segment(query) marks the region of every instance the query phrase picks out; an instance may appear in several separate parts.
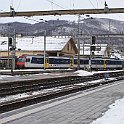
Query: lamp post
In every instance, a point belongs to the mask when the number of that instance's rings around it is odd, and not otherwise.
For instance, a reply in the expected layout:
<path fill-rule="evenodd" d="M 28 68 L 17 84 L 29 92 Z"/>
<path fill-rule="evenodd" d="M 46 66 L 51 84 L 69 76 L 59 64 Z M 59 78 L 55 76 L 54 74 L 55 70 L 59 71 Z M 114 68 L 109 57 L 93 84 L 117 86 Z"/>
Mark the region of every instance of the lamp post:
<path fill-rule="evenodd" d="M 78 40 L 77 44 L 78 48 L 78 55 L 77 68 L 79 71 L 80 67 L 80 40 L 79 36 L 80 32 L 80 13 L 78 16 Z"/>
<path fill-rule="evenodd" d="M 46 29 L 44 32 L 44 71 L 46 68 Z"/>
<path fill-rule="evenodd" d="M 82 20 L 80 20 L 80 13 L 78 16 L 78 39 L 77 45 L 78 49 L 78 57 L 77 61 L 78 59 L 77 64 L 77 68 L 79 71 L 80 67 L 80 37 L 79 36 L 81 35 L 80 32 L 80 21 L 83 21 L 85 18 Z M 89 16 L 91 15 L 86 15 L 86 17 L 90 18 L 88 19 L 93 19 L 93 18 Z M 84 54 L 84 41 L 83 43 L 83 56 Z M 90 55 L 91 56 L 91 52 Z M 90 57 L 90 58 L 91 58 L 92 57 Z"/>

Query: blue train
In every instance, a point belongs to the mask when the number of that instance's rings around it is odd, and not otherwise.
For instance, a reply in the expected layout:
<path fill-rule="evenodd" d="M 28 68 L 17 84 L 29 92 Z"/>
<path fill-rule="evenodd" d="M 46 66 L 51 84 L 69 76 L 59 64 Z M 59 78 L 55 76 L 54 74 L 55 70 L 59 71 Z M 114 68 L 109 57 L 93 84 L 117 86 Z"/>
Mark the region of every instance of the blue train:
<path fill-rule="evenodd" d="M 70 68 L 72 69 L 77 68 L 77 64 L 78 62 L 77 58 L 71 57 L 60 57 L 46 56 L 45 63 L 44 65 L 44 56 L 42 55 L 23 55 L 19 57 L 17 62 L 16 63 L 16 67 L 21 69 L 22 68 L 44 68 L 45 65 L 45 68 L 54 69 L 65 69 Z M 91 65 L 90 65 L 92 69 L 96 70 L 100 70 L 117 69 L 122 69 L 123 67 L 123 60 L 117 59 L 105 58 L 107 59 L 103 58 L 92 58 L 91 61 Z M 81 69 L 88 68 L 89 68 L 89 58 L 80 58 L 80 67 Z"/>

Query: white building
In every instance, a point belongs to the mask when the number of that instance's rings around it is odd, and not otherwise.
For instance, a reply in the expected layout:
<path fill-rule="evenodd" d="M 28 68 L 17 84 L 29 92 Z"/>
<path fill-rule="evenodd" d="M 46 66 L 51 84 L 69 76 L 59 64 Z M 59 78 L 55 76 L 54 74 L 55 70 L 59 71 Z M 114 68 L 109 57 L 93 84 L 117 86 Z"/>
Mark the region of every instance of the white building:
<path fill-rule="evenodd" d="M 49 55 L 56 56 L 69 55 L 73 55 L 77 54 L 77 49 L 76 47 L 73 39 L 69 37 L 46 37 L 46 53 Z M 19 56 L 23 54 L 31 54 L 35 55 L 38 54 L 43 54 L 44 50 L 44 37 L 17 37 L 16 40 L 16 56 Z M 0 37 L 0 56 L 6 56 L 8 55 L 7 50 L 8 52 L 8 37 Z"/>
<path fill-rule="evenodd" d="M 93 55 L 95 57 L 109 57 L 110 55 L 110 49 L 107 44 L 97 44 L 93 45 L 95 46 L 95 51 L 93 51 Z M 80 55 L 86 57 L 90 56 L 91 53 L 92 55 L 92 52 L 90 52 L 90 44 L 80 44 Z"/>

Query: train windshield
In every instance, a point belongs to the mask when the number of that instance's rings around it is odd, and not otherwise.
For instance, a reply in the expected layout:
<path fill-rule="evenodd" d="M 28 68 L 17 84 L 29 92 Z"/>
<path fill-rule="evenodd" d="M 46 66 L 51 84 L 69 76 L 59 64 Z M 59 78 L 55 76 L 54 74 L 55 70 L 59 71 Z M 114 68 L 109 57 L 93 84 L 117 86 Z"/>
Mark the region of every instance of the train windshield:
<path fill-rule="evenodd" d="M 20 58 L 19 57 L 18 62 L 26 62 L 26 59 L 24 58 Z"/>

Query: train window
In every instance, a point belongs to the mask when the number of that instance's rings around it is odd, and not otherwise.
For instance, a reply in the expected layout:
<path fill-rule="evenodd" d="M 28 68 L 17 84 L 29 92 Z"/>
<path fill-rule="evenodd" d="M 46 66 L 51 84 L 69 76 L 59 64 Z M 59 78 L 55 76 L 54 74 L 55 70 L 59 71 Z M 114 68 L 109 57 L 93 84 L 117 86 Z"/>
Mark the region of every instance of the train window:
<path fill-rule="evenodd" d="M 80 64 L 84 64 L 84 60 L 80 60 Z"/>
<path fill-rule="evenodd" d="M 102 65 L 104 64 L 104 60 L 97 60 L 97 64 Z"/>
<path fill-rule="evenodd" d="M 26 62 L 30 62 L 30 58 L 28 58 L 27 57 Z"/>
<path fill-rule="evenodd" d="M 97 61 L 96 60 L 92 60 L 91 63 L 93 64 L 97 64 Z"/>
<path fill-rule="evenodd" d="M 54 64 L 54 59 L 53 58 L 49 58 L 49 62 L 50 64 Z"/>
<path fill-rule="evenodd" d="M 89 64 L 89 60 L 84 60 L 84 64 Z"/>
<path fill-rule="evenodd" d="M 77 64 L 77 59 L 74 59 L 74 64 Z"/>
<path fill-rule="evenodd" d="M 60 63 L 58 64 L 69 64 L 70 63 L 69 59 L 60 59 Z"/>
<path fill-rule="evenodd" d="M 32 57 L 31 63 L 39 64 L 43 64 L 44 63 L 44 59 L 42 58 L 38 58 Z"/>

